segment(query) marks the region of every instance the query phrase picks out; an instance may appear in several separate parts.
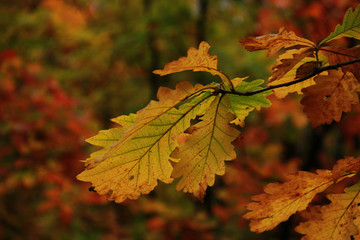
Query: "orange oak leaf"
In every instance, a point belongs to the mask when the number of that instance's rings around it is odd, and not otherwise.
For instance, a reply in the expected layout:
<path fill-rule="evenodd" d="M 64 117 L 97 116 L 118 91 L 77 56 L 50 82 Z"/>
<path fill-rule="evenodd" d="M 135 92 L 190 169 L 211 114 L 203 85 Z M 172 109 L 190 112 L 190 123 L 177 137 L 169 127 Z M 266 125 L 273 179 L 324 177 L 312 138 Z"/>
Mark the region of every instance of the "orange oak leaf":
<path fill-rule="evenodd" d="M 268 56 L 272 55 L 279 51 L 280 49 L 285 48 L 293 47 L 297 46 L 299 48 L 308 47 L 312 48 L 316 45 L 309 40 L 296 36 L 294 32 L 284 30 L 284 28 L 281 28 L 278 34 L 271 34 L 255 37 L 249 37 L 242 40 L 239 42 L 249 51 L 264 50 L 268 50 Z"/>
<path fill-rule="evenodd" d="M 325 56 L 328 60 L 330 64 L 336 64 L 353 60 L 357 58 L 360 58 L 360 47 L 347 48 L 337 47 L 327 46 L 329 47 L 323 47 L 321 48 L 319 53 Z M 341 67 L 342 71 L 345 72 L 350 71 L 348 72 L 354 73 L 353 74 L 360 83 L 360 63 L 353 63 L 355 64 L 351 64 L 344 66 Z"/>
<path fill-rule="evenodd" d="M 343 158 L 345 159 L 338 160 L 336 164 L 334 166 L 332 172 L 334 181 L 339 179 L 346 174 L 349 174 L 355 172 L 360 172 L 360 158 L 348 157 Z"/>
<path fill-rule="evenodd" d="M 209 52 L 210 46 L 207 42 L 203 41 L 199 44 L 199 49 L 189 48 L 187 53 L 187 57 L 182 57 L 177 60 L 167 63 L 165 65 L 163 69 L 153 71 L 153 73 L 158 74 L 162 76 L 178 72 L 189 70 L 193 70 L 194 72 L 199 71 L 203 71 L 208 72 L 215 76 L 218 75 L 227 86 L 233 88 L 232 84 L 230 80 L 222 71 L 218 70 L 217 65 L 217 55 L 210 55 Z"/>
<path fill-rule="evenodd" d="M 203 115 L 206 110 L 209 106 L 214 98 L 211 93 L 213 89 L 211 86 L 196 85 L 194 88 L 190 83 L 184 82 L 178 84 L 175 90 L 167 88 L 160 88 L 158 92 L 158 97 L 159 101 L 151 101 L 148 106 L 137 112 L 137 116 L 135 122 L 124 132 L 119 132 L 117 128 L 98 135 L 104 135 L 110 137 L 120 137 L 111 146 L 105 145 L 105 150 L 91 157 L 97 159 L 87 161 L 92 163 L 90 169 L 89 167 L 77 176 L 78 180 L 91 182 L 96 192 L 108 195 L 108 198 L 117 202 L 121 202 L 128 198 L 131 199 L 136 199 L 142 194 L 148 194 L 157 184 L 158 180 L 168 183 L 172 182 L 171 173 L 173 168 L 170 162 L 170 153 L 178 146 L 177 137 L 185 131 L 190 125 L 190 120 L 194 119 L 198 115 Z M 129 118 L 118 119 L 121 125 L 126 125 L 125 121 Z"/>
<path fill-rule="evenodd" d="M 308 205 L 312 200 L 316 194 L 322 192 L 333 183 L 331 171 L 327 170 L 317 170 L 316 174 L 313 173 L 300 171 L 294 174 L 288 175 L 287 179 L 289 180 L 284 183 L 269 183 L 264 189 L 264 193 L 252 197 L 253 202 L 247 205 L 247 209 L 252 210 L 244 215 L 245 219 L 250 219 L 250 226 L 251 230 L 259 233 L 265 231 L 273 229 L 280 223 L 287 220 L 291 215 L 299 211 L 306 209 Z"/>
<path fill-rule="evenodd" d="M 329 124 L 334 120 L 339 121 L 343 112 L 349 112 L 351 109 L 351 105 L 359 103 L 358 98 L 357 91 L 360 91 L 360 85 L 352 73 L 348 72 L 344 73 L 340 70 L 330 70 L 327 76 L 323 75 L 317 76 L 315 78 L 316 85 L 303 89 L 303 92 L 306 96 L 300 101 L 304 106 L 304 111 L 310 120 L 314 128 L 325 123 Z"/>
<path fill-rule="evenodd" d="M 360 225 L 359 221 L 354 221 L 358 218 L 360 218 L 360 210 L 358 205 L 360 204 L 360 182 L 346 189 L 345 188 L 345 193 L 339 194 L 330 194 L 326 196 L 331 202 L 330 204 L 322 206 L 311 206 L 300 215 L 309 220 L 301 223 L 294 230 L 305 235 L 301 240 L 318 240 L 327 239 L 331 240 L 354 239 L 353 237 L 359 234 Z"/>
<path fill-rule="evenodd" d="M 198 199 L 203 200 L 207 186 L 212 186 L 215 181 L 215 174 L 222 175 L 225 173 L 225 161 L 235 159 L 236 155 L 232 143 L 240 133 L 228 124 L 236 117 L 227 110 L 230 108 L 230 102 L 228 96 L 218 95 L 209 108 L 209 109 L 201 119 L 202 121 L 193 126 L 191 134 L 187 140 L 178 147 L 178 150 L 173 157 L 181 159 L 174 167 L 172 175 L 173 178 L 182 177 L 177 185 L 177 190 L 183 190 L 194 194 Z"/>
<path fill-rule="evenodd" d="M 296 71 L 296 75 L 295 79 L 299 79 L 303 77 L 307 76 L 313 73 L 315 69 L 319 66 L 319 62 L 317 61 L 308 61 L 300 66 Z"/>

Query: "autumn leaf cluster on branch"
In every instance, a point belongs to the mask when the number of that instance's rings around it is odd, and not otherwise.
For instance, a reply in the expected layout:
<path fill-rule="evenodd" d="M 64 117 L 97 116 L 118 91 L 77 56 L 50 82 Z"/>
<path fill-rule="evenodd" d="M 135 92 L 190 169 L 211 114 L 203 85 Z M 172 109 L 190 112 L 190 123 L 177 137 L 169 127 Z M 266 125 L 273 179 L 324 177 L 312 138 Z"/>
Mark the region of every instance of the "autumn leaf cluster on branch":
<path fill-rule="evenodd" d="M 102 147 L 85 160 L 85 170 L 77 176 L 78 180 L 91 182 L 96 192 L 118 202 L 122 202 L 127 199 L 136 199 L 142 194 L 147 194 L 155 188 L 159 180 L 165 183 L 171 183 L 174 178 L 180 178 L 176 189 L 191 193 L 202 201 L 208 186 L 213 186 L 216 175 L 223 175 L 225 171 L 225 161 L 233 160 L 236 156 L 232 143 L 238 136 L 245 123 L 245 119 L 251 111 L 271 106 L 271 101 L 267 97 L 272 94 L 281 99 L 293 92 L 304 96 L 301 101 L 305 112 L 314 127 L 340 120 L 343 112 L 351 112 L 352 105 L 359 104 L 358 93 L 360 89 L 360 48 L 356 46 L 351 48 L 337 47 L 331 41 L 344 37 L 360 40 L 360 4 L 355 10 L 349 9 L 346 13 L 342 24 L 336 26 L 335 30 L 317 44 L 309 40 L 297 36 L 292 32 L 280 29 L 279 33 L 243 39 L 241 43 L 248 51 L 267 50 L 269 56 L 280 52 L 272 69 L 272 75 L 265 84 L 265 80 L 248 80 L 247 77 L 231 79 L 217 67 L 217 56 L 209 54 L 209 43 L 201 42 L 199 49 L 189 48 L 187 56 L 166 64 L 163 69 L 153 72 L 162 76 L 187 70 L 208 72 L 220 78 L 222 82 L 193 86 L 187 82 L 181 82 L 173 89 L 161 87 L 157 92 L 158 101 L 151 101 L 146 107 L 135 114 L 125 115 L 112 119 L 120 127 L 101 131 L 87 142 Z M 344 194 L 327 194 L 330 204 L 319 206 L 310 205 L 316 195 L 346 179 L 354 177 L 360 170 L 360 158 L 346 157 L 337 162 L 332 170 L 318 170 L 314 173 L 299 171 L 290 175 L 285 183 L 271 183 L 264 188 L 265 193 L 252 197 L 254 201 L 246 207 L 250 210 L 244 217 L 250 220 L 251 231 L 261 232 L 271 230 L 297 212 L 304 211 L 300 214 L 307 220 L 296 227 L 296 231 L 305 235 L 302 239 L 342 239 L 359 238 L 360 230 L 360 212 L 358 207 L 360 187 L 359 183 L 346 188 Z"/>

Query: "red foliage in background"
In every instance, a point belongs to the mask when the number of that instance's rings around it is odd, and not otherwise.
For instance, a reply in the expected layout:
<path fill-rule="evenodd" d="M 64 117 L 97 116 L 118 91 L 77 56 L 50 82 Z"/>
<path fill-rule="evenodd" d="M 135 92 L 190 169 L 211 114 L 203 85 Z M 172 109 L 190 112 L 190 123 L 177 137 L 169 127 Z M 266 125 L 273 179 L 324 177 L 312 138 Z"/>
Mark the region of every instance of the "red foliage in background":
<path fill-rule="evenodd" d="M 135 201 L 128 201 L 123 205 L 105 204 L 105 199 L 87 189 L 90 186 L 75 180 L 75 175 L 81 171 L 90 147 L 84 140 L 109 124 L 108 119 L 140 108 L 148 100 L 150 84 L 173 86 L 177 80 L 188 80 L 188 75 L 152 82 L 149 73 L 161 64 L 185 53 L 187 47 L 194 44 L 199 26 L 203 27 L 200 32 L 206 33 L 203 37 L 215 47 L 233 75 L 239 69 L 252 75 L 259 72 L 259 78 L 266 78 L 267 67 L 261 56 L 250 59 L 237 51 L 242 48 L 235 42 L 246 35 L 260 35 L 277 32 L 282 26 L 316 42 L 326 36 L 341 20 L 347 8 L 356 6 L 358 0 L 336 0 L 302 1 L 280 0 L 246 1 L 119 1 L 41 0 L 37 1 L 6 1 L 0 4 L 0 15 L 5 14 L 0 24 L 4 29 L 0 47 L 0 239 L 211 239 L 278 239 L 280 235 L 249 235 L 248 223 L 242 216 L 251 196 L 260 193 L 266 183 L 284 179 L 284 173 L 307 169 L 331 167 L 337 157 L 345 152 L 355 155 L 360 144 L 359 107 L 354 107 L 353 112 L 345 115 L 340 124 L 323 127 L 310 131 L 299 101 L 290 97 L 280 100 L 271 99 L 272 107 L 252 116 L 241 136 L 235 143 L 239 158 L 228 164 L 225 176 L 216 179 L 215 187 L 208 190 L 204 205 L 187 195 L 179 193 L 162 185 L 152 194 Z M 198 11 L 197 3 L 208 2 L 207 11 Z M 294 237 L 286 224 L 276 229 Z M 208 24 L 196 24 L 203 21 Z"/>
<path fill-rule="evenodd" d="M 298 35 L 311 39 L 315 43 L 320 41 L 324 38 L 334 29 L 336 25 L 340 23 L 346 11 L 350 7 L 355 8 L 358 2 L 353 0 L 330 0 L 308 1 L 273 0 L 266 0 L 263 7 L 259 10 L 257 19 L 258 25 L 256 33 L 260 35 L 266 34 L 273 31 L 276 31 L 282 27 L 288 30 L 294 31 Z"/>
<path fill-rule="evenodd" d="M 81 163 L 77 160 L 85 157 L 84 139 L 93 133 L 91 126 L 94 122 L 90 112 L 81 113 L 78 108 L 79 103 L 64 92 L 55 79 L 43 76 L 41 63 L 25 63 L 15 51 L 9 49 L 0 52 L 0 122 L 1 126 L 0 155 L 1 160 L 0 167 L 0 178 L 2 183 L 0 187 L 1 209 L 9 212 L 1 215 L 0 219 L 6 225 L 11 225 L 15 229 L 25 228 L 36 235 L 40 235 L 37 221 L 28 224 L 29 219 L 23 218 L 15 222 L 11 222 L 11 215 L 23 211 L 23 206 L 18 203 L 23 202 L 30 206 L 38 205 L 37 209 L 27 209 L 28 214 L 32 214 L 33 218 L 41 219 L 41 215 L 53 209 L 62 223 L 69 224 L 77 205 L 82 203 L 93 204 L 103 203 L 103 198 L 89 193 L 87 187 L 75 183 L 74 176 L 81 168 Z M 28 195 L 29 191 L 35 195 L 40 194 L 40 202 Z M 13 199 L 14 194 L 19 199 Z"/>

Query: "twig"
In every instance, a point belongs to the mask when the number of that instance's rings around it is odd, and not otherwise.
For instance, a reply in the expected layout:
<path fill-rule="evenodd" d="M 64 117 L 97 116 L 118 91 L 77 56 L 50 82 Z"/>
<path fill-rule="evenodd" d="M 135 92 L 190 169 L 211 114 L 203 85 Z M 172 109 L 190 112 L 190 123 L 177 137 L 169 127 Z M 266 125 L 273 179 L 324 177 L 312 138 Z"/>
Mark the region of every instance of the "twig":
<path fill-rule="evenodd" d="M 315 76 L 320 73 L 328 70 L 337 69 L 340 67 L 360 62 L 360 58 L 358 58 L 353 60 L 336 64 L 319 67 L 314 69 L 312 73 L 308 75 L 293 81 L 276 85 L 269 86 L 262 89 L 256 90 L 255 91 L 243 92 L 232 91 L 221 89 L 219 89 L 216 91 L 225 94 L 233 94 L 241 96 L 250 96 L 270 90 L 279 88 L 293 85 L 302 82 Z"/>

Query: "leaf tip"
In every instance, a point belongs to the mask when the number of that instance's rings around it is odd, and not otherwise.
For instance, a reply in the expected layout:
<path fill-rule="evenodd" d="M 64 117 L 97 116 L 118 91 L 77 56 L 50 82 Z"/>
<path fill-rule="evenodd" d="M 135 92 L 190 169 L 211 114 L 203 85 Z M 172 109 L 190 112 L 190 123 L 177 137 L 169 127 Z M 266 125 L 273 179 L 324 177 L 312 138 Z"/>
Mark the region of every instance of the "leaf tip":
<path fill-rule="evenodd" d="M 152 71 L 153 74 L 156 74 L 161 76 L 166 75 L 162 73 L 163 71 L 159 69 Z"/>
<path fill-rule="evenodd" d="M 80 181 L 86 182 L 86 178 L 87 179 L 84 175 L 85 175 L 84 172 L 85 174 L 85 169 L 84 171 L 80 173 L 77 175 L 76 174 L 76 179 Z"/>

